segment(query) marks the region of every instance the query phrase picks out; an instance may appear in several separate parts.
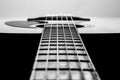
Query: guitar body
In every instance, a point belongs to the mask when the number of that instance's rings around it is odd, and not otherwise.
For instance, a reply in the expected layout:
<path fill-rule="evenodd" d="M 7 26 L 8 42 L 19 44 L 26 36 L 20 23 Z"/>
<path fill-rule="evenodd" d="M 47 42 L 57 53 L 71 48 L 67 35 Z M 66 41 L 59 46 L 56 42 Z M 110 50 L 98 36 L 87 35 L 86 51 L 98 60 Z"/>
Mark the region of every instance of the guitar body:
<path fill-rule="evenodd" d="M 109 61 L 112 57 L 113 56 L 112 53 L 116 53 L 113 51 L 116 51 L 116 47 L 115 46 L 119 45 L 117 41 L 116 40 L 120 41 L 119 40 L 118 35 L 108 34 L 110 35 L 104 34 L 106 35 L 102 34 L 87 34 L 82 30 L 88 30 L 87 32 L 91 31 L 87 29 L 95 29 L 96 26 L 89 25 L 88 23 L 90 23 L 94 20 L 88 21 L 78 21 L 80 20 L 72 21 L 61 21 L 53 20 L 55 21 L 50 20 L 46 21 L 41 20 L 36 21 L 34 20 L 32 21 L 23 19 L 17 20 L 19 19 L 13 19 L 13 21 L 8 21 L 11 19 L 7 19 L 7 23 L 6 20 L 2 20 L 5 22 L 6 26 L 2 26 L 2 24 L 0 27 L 6 27 L 3 29 L 4 28 L 0 29 L 5 33 L 1 33 L 0 35 L 0 39 L 1 45 L 0 47 L 3 51 L 6 57 L 6 53 L 7 55 L 7 61 L 9 61 L 12 63 L 9 66 L 14 73 L 18 73 L 19 74 L 14 74 L 14 76 L 18 76 L 20 80 L 23 79 L 24 75 L 28 78 L 24 80 L 33 80 L 36 78 L 43 80 L 43 78 L 49 79 L 52 78 L 57 78 L 54 74 L 53 77 L 51 77 L 47 74 L 44 72 L 47 71 L 53 73 L 53 74 L 60 71 L 65 71 L 65 74 L 69 74 L 70 75 L 59 76 L 63 74 L 55 74 L 58 75 L 59 79 L 61 79 L 61 76 L 63 80 L 66 79 L 72 79 L 74 80 L 75 77 L 71 74 L 72 70 L 75 74 L 76 72 L 76 79 L 80 80 L 79 78 L 85 79 L 84 72 L 84 71 L 88 72 L 88 75 L 92 75 L 93 76 L 89 79 L 92 80 L 98 80 L 100 79 L 98 74 L 100 72 L 101 78 L 109 79 L 108 78 L 109 76 L 107 75 L 109 71 L 108 67 L 113 68 L 113 67 Z M 55 46 L 63 46 L 62 48 L 56 47 L 52 44 L 53 48 L 51 47 L 50 49 L 51 51 L 56 49 L 57 48 L 58 51 L 67 50 L 68 50 L 67 54 L 59 54 L 64 56 L 59 58 L 60 57 L 55 54 L 51 54 L 50 52 L 49 56 L 53 55 L 59 57 L 56 59 L 64 58 L 65 55 L 67 56 L 72 55 L 77 56 L 74 58 L 67 57 L 71 59 L 69 60 L 63 60 L 65 59 L 59 60 L 49 60 L 49 58 L 45 58 L 48 59 L 48 63 L 52 66 L 51 64 L 49 63 L 55 62 L 54 64 L 60 61 L 60 65 L 64 69 L 60 69 L 62 68 L 56 66 L 56 69 L 55 66 L 56 65 L 53 65 L 54 68 L 51 69 L 46 67 L 45 71 L 43 68 L 36 69 L 38 68 L 34 65 L 37 62 L 41 62 L 38 64 L 41 64 L 42 58 L 41 57 L 39 61 L 36 57 L 38 56 L 36 53 L 37 52 L 38 53 L 44 51 L 45 53 L 46 49 L 46 48 L 43 49 L 42 47 L 46 47 L 47 45 L 43 44 L 50 41 L 45 41 L 45 39 L 42 40 L 42 34 L 44 34 L 44 31 L 45 28 L 49 28 L 47 30 L 50 28 L 56 31 L 57 32 L 58 30 L 58 33 L 67 29 L 68 26 L 69 28 L 67 31 L 72 30 L 74 30 L 73 29 L 69 29 L 71 28 L 72 25 L 72 28 L 75 26 L 76 27 L 75 29 L 80 33 L 80 37 L 82 36 L 83 41 L 81 47 L 80 47 L 82 51 L 85 47 L 86 46 L 90 56 L 88 54 L 87 56 L 91 57 L 92 60 L 93 61 L 88 62 L 94 67 L 86 67 L 91 69 L 91 71 L 86 69 L 82 69 L 79 67 L 78 66 L 78 56 L 75 55 L 77 54 L 68 54 L 73 51 L 71 51 L 69 52 L 70 49 L 75 50 L 71 42 L 76 43 L 75 41 L 67 41 L 68 37 L 70 37 L 69 35 L 63 36 L 65 37 L 63 38 L 67 40 L 61 40 L 59 41 L 57 37 L 57 40 L 51 40 L 50 43 L 55 43 L 58 44 L 58 45 Z M 72 64 L 68 64 L 74 61 L 77 65 L 77 67 L 73 66 L 70 65 Z M 41 74 L 39 75 L 43 77 L 40 77 L 36 76 L 37 72 L 36 74 L 37 70 L 39 72 L 40 70 Z M 39 54 L 39 56 L 46 56 L 44 55 L 48 56 L 48 54 Z M 112 77 L 113 77 L 114 73 L 109 73 L 110 76 Z M 67 43 L 67 45 L 66 45 L 60 44 L 58 43 Z M 84 48 L 82 48 L 81 48 L 83 44 L 84 46 L 84 42 L 85 44 Z M 24 70 L 24 66 L 22 65 L 25 65 L 25 73 Z M 119 22 L 115 21 L 117 22 L 113 22 L 114 24 Z M 85 61 L 80 60 L 81 63 Z M 93 62 L 95 64 L 95 66 L 91 63 Z M 98 72 L 96 71 L 95 67 L 97 68 Z M 112 70 L 109 72 L 114 72 L 114 70 Z M 43 75 L 42 76 L 42 72 L 46 74 Z M 76 24 L 74 25 L 72 24 L 72 22 Z M 92 72 L 92 74 L 89 74 L 89 72 Z M 54 33 L 52 36 L 55 37 Z M 60 36 L 58 35 L 60 37 L 62 37 L 61 33 Z M 10 33 L 11 34 L 6 34 L 6 33 Z M 77 42 L 81 41 L 81 37 L 80 40 Z M 10 72 L 12 72 L 8 70 L 11 70 L 6 69 Z M 112 47 L 110 46 L 114 46 L 114 48 Z M 105 58 L 109 55 L 109 57 Z M 45 61 L 43 60 L 43 62 L 47 62 Z M 66 62 L 65 63 L 61 63 L 62 62 Z M 45 25 L 45 26 L 42 25 L 46 24 Z M 69 25 L 69 26 L 67 25 L 68 23 Z M 45 31 L 45 32 L 49 32 L 47 31 Z M 69 32 L 65 33 L 67 34 Z M 79 48 L 79 46 L 76 47 Z M 73 61 L 71 60 L 72 58 L 73 60 Z M 76 59 L 76 63 L 75 60 L 74 59 Z M 75 65 L 76 65 L 76 64 L 72 63 Z M 87 26 L 82 26 L 85 25 Z M 58 27 L 59 25 L 59 28 L 56 27 Z M 54 29 L 55 26 L 56 28 Z M 115 43 L 110 43 L 113 42 Z M 67 46 L 69 47 L 64 47 Z M 79 50 L 80 50 L 80 49 L 76 49 Z M 82 54 L 85 55 L 87 54 Z M 44 65 L 40 66 L 41 67 Z M 63 67 L 65 66 L 66 68 Z M 82 31 L 82 35 L 81 33 Z M 104 47 L 103 45 L 104 43 Z M 101 59 L 102 57 L 102 61 Z M 69 67 L 69 71 L 68 69 Z M 33 78 L 32 76 L 33 74 Z"/>

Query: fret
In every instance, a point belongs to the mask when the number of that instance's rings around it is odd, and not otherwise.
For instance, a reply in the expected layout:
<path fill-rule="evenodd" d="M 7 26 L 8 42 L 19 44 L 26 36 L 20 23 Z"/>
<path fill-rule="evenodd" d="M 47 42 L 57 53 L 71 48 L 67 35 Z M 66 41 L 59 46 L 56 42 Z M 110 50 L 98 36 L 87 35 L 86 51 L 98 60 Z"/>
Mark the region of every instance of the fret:
<path fill-rule="evenodd" d="M 55 21 L 59 23 L 56 23 L 49 23 L 44 25 L 44 28 L 41 40 L 40 39 L 40 44 L 39 44 L 37 53 L 33 68 L 30 80 L 100 80 L 99 76 L 87 52 L 87 51 L 77 30 L 73 20 L 78 20 L 78 18 L 74 18 L 71 16 L 47 16 L 46 19 L 46 21 Z M 60 23 L 58 22 L 61 21 L 66 21 L 66 23 Z M 42 20 L 45 18 L 43 17 L 41 18 L 35 20 Z M 69 21 L 71 21 L 74 23 L 69 23 Z"/>

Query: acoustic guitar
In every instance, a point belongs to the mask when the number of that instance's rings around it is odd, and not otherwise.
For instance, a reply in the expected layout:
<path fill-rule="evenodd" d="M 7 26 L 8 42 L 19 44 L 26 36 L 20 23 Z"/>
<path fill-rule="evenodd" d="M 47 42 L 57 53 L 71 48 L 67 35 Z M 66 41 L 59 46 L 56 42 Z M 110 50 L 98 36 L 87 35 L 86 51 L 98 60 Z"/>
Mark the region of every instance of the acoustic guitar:
<path fill-rule="evenodd" d="M 54 15 L 56 16 L 49 16 L 33 18 L 29 18 L 27 21 L 31 23 L 36 23 L 38 24 L 32 24 L 32 26 L 34 25 L 35 28 L 43 28 L 41 40 L 40 40 L 36 56 L 33 66 L 32 72 L 31 73 L 30 80 L 100 80 L 100 78 L 94 66 L 86 49 L 81 37 L 78 32 L 78 29 L 76 28 L 81 28 L 85 26 L 76 24 L 76 22 L 83 21 L 90 21 L 90 19 L 88 18 L 83 18 L 72 16 L 58 16 Z"/>

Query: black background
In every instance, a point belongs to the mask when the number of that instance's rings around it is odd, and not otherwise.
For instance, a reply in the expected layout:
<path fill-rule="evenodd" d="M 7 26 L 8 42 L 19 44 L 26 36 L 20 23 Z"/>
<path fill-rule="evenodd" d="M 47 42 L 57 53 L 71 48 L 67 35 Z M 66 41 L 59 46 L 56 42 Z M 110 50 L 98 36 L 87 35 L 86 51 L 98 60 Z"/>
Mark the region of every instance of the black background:
<path fill-rule="evenodd" d="M 10 34 L 0 33 L 0 50 L 1 68 L 2 66 L 1 71 L 2 75 L 1 78 L 5 80 L 9 79 L 10 80 L 29 80 L 29 79 L 31 72 L 34 60 L 34 59 L 36 55 L 37 50 L 41 35 L 42 34 Z M 117 80 L 117 78 L 119 78 L 118 72 L 117 74 L 119 67 L 118 68 L 119 63 L 119 59 L 120 47 L 119 49 L 120 43 L 120 34 L 116 33 L 118 34 L 81 34 L 81 36 L 89 54 L 100 76 L 102 80 Z"/>

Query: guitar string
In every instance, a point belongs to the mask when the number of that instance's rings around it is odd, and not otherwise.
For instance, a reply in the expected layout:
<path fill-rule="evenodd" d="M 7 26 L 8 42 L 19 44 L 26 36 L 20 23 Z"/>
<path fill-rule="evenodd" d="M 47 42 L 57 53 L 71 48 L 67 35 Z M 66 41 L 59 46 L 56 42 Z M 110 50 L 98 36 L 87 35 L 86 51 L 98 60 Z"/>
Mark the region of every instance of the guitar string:
<path fill-rule="evenodd" d="M 68 16 L 66 17 L 68 24 L 69 28 L 71 35 L 71 36 L 73 43 L 75 50 L 76 55 L 77 53 L 77 58 L 78 56 L 77 51 L 75 46 L 75 42 L 73 37 L 73 33 L 72 33 L 70 25 L 68 21 Z M 79 67 L 80 69 L 80 65 L 79 63 Z M 80 62 L 80 61 L 79 60 L 79 62 Z M 78 66 L 78 65 L 77 64 L 77 66 Z M 82 70 L 81 69 L 81 71 L 82 71 Z M 80 79 L 80 76 L 79 77 Z"/>
<path fill-rule="evenodd" d="M 33 62 L 33 67 L 31 73 L 30 80 L 34 80 L 36 73 L 36 71 L 34 69 L 36 68 L 37 62 L 39 51 L 39 47 L 41 43 L 44 32 L 45 28 L 43 28 L 42 32 L 43 30 L 40 40 L 38 47 L 37 52 L 34 63 Z M 47 17 L 45 17 L 45 22 L 47 19 Z M 45 25 L 47 23 L 44 23 L 44 27 Z"/>
<path fill-rule="evenodd" d="M 77 31 L 77 34 L 81 41 L 81 43 L 82 43 L 85 50 L 85 53 L 87 53 L 87 56 L 91 63 L 92 63 L 92 62 L 90 58 L 86 48 L 85 47 L 85 46 L 81 37 L 78 33 L 78 29 L 77 29 L 74 21 L 73 20 L 72 16 L 70 16 L 71 19 L 76 31 Z M 94 66 L 93 68 L 95 69 Z M 94 64 L 92 64 L 92 65 L 93 65 Z"/>
<path fill-rule="evenodd" d="M 83 69 L 85 68 L 83 67 L 82 66 L 81 61 L 79 59 L 80 63 L 81 64 L 79 64 L 81 68 L 81 74 L 83 79 L 84 77 L 85 80 L 88 80 L 86 79 L 85 78 Z M 78 37 L 78 32 L 76 34 Z M 73 22 L 71 18 L 72 24 L 74 21 Z M 70 16 L 69 16 L 70 18 L 72 17 Z M 79 39 L 81 40 L 80 37 Z M 75 26 L 73 27 L 75 28 Z M 92 80 L 91 78 L 90 80 Z M 77 29 L 75 29 L 75 30 L 76 30 Z M 83 46 L 83 43 L 82 44 Z M 78 56 L 78 53 L 77 54 Z"/>
<path fill-rule="evenodd" d="M 43 30 L 43 34 L 42 33 L 41 40 L 40 40 L 40 44 L 44 44 L 44 43 L 41 43 L 43 41 L 44 41 L 43 38 L 45 34 L 45 30 L 48 30 L 46 29 L 46 25 L 44 24 L 44 30 Z M 47 69 L 46 68 L 47 67 L 47 64 L 46 64 L 46 67 L 45 67 L 45 72 L 47 72 Z M 47 16 L 45 17 L 45 23 L 47 21 Z M 47 63 L 48 60 L 46 60 L 46 62 L 44 64 Z M 44 77 L 47 74 L 45 73 Z M 39 45 L 40 48 L 42 47 Z M 38 53 L 38 56 L 40 53 Z M 47 55 L 48 53 L 46 53 Z M 37 58 L 36 60 L 38 60 Z M 47 52 L 47 51 L 46 51 Z"/>
<path fill-rule="evenodd" d="M 68 60 L 68 56 L 67 47 L 66 39 L 65 32 L 65 27 L 63 23 L 62 24 L 63 31 L 65 42 L 65 46 L 66 50 L 65 48 L 66 52 L 67 56 L 66 54 L 67 59 Z M 69 68 L 69 72 L 68 75 L 69 73 L 68 78 L 72 79 L 71 78 L 71 71 L 69 67 L 70 67 L 70 66 L 69 62 L 67 61 L 67 67 Z M 63 22 L 63 17 L 61 15 L 61 19 Z M 69 65 L 69 66 L 68 67 L 68 65 Z"/>
<path fill-rule="evenodd" d="M 57 25 L 56 28 L 57 26 L 57 75 L 59 76 L 59 53 L 58 50 L 59 50 L 58 47 L 58 25 L 57 23 Z M 58 23 L 58 21 L 57 14 L 56 16 L 56 20 L 57 22 Z M 59 80 L 59 77 L 58 77 L 57 76 L 57 80 Z"/>
<path fill-rule="evenodd" d="M 48 64 L 49 62 L 48 62 L 48 58 L 49 58 L 49 52 L 50 52 L 50 39 L 51 39 L 51 30 L 52 30 L 52 25 L 48 25 L 46 26 L 50 31 L 49 31 L 49 39 L 48 39 L 49 40 L 49 43 L 48 42 L 47 61 L 46 61 L 46 72 L 45 72 L 46 74 L 45 74 L 46 77 L 45 77 L 46 79 L 45 80 L 47 80 L 48 77 L 48 74 L 47 73 L 48 73 L 47 67 L 48 68 Z M 52 19 L 52 16 L 51 19 Z M 48 32 L 47 35 L 48 35 Z M 49 26 L 51 26 L 49 27 Z M 48 16 L 49 17 L 49 16 Z M 48 20 L 47 20 L 48 21 Z M 49 22 L 48 23 L 49 23 Z"/>
<path fill-rule="evenodd" d="M 74 17 L 70 16 L 71 19 L 73 24 L 74 24 L 75 28 L 77 32 L 77 34 L 79 37 L 83 46 L 85 50 L 85 54 L 86 53 L 88 58 L 90 61 L 92 68 L 96 71 L 95 67 L 94 66 L 90 57 L 85 46 L 81 37 L 78 33 L 79 32 L 76 26 L 74 20 L 73 22 L 73 18 Z M 97 72 L 94 73 L 97 75 L 97 79 L 100 80 L 101 80 Z"/>

